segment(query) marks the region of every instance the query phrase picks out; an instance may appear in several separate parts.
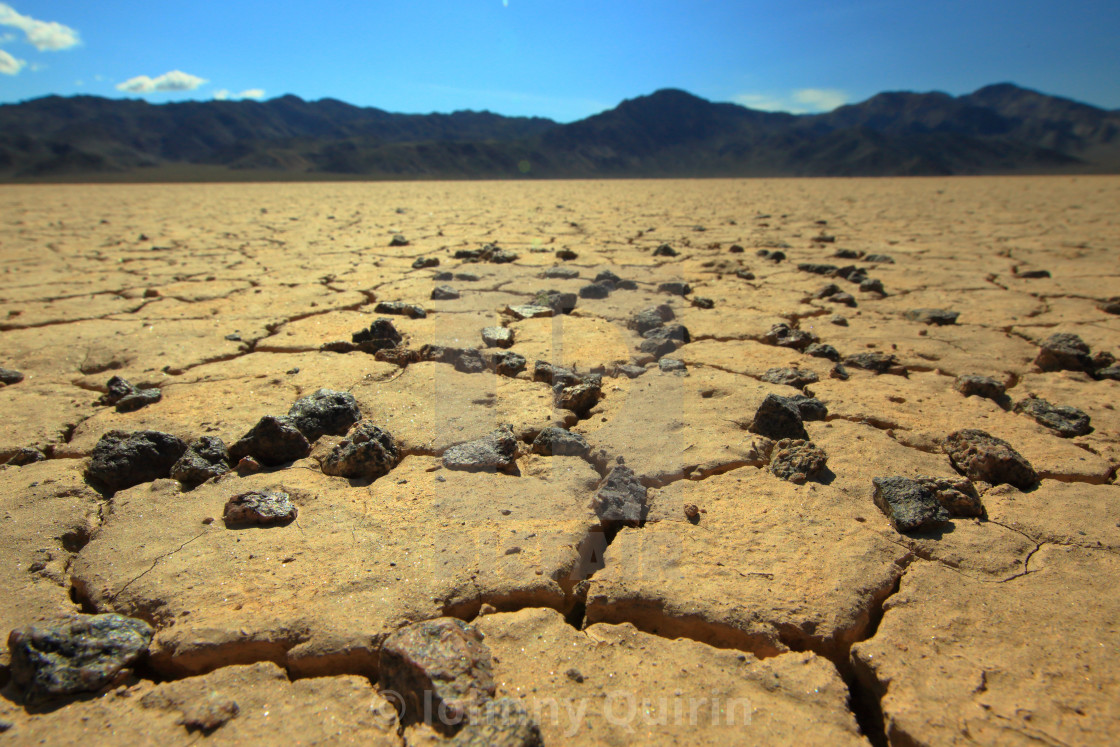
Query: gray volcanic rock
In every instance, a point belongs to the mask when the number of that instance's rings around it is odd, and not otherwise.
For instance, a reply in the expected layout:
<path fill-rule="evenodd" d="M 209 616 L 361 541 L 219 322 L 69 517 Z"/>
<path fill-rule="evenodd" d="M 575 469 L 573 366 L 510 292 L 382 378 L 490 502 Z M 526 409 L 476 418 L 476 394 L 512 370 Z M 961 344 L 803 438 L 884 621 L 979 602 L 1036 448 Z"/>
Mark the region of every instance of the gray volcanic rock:
<path fill-rule="evenodd" d="M 600 390 L 598 386 L 588 383 L 581 383 L 573 386 L 565 387 L 557 394 L 556 401 L 557 407 L 569 410 L 582 418 L 598 401 Z"/>
<path fill-rule="evenodd" d="M 229 453 L 223 441 L 219 437 L 203 436 L 190 445 L 181 458 L 171 467 L 170 477 L 186 485 L 195 485 L 228 472 L 231 468 Z"/>
<path fill-rule="evenodd" d="M 804 428 L 799 407 L 786 398 L 773 394 L 768 394 L 760 405 L 749 427 L 751 432 L 776 440 L 787 439 L 798 439 L 808 441 L 809 437 Z"/>
<path fill-rule="evenodd" d="M 375 320 L 368 329 L 358 331 L 352 334 L 352 341 L 358 349 L 368 353 L 375 353 L 381 350 L 395 347 L 401 343 L 402 337 L 392 323 L 390 319 L 382 317 Z"/>
<path fill-rule="evenodd" d="M 452 735 L 469 721 L 472 713 L 480 711 L 495 693 L 496 685 L 493 678 L 491 654 L 480 633 L 473 627 L 457 619 L 444 617 L 415 623 L 401 628 L 386 638 L 380 649 L 378 678 L 381 689 L 398 694 L 401 721 L 405 724 L 425 722 L 443 734 Z"/>
<path fill-rule="evenodd" d="M 675 315 L 671 307 L 667 304 L 662 304 L 641 310 L 628 321 L 627 326 L 641 335 L 661 326 L 665 323 L 674 319 Z"/>
<path fill-rule="evenodd" d="M 11 369 L 0 367 L 0 386 L 6 386 L 15 384 L 23 381 L 24 375 L 22 372 Z"/>
<path fill-rule="evenodd" d="M 826 419 L 828 414 L 827 406 L 819 399 L 800 394 L 784 398 L 795 406 L 798 410 L 803 421 L 822 421 Z"/>
<path fill-rule="evenodd" d="M 1063 370 L 1086 371 L 1092 370 L 1093 364 L 1089 346 L 1076 334 L 1068 333 L 1055 333 L 1042 342 L 1035 363 L 1042 371 L 1056 371 Z"/>
<path fill-rule="evenodd" d="M 268 466 L 276 466 L 303 458 L 310 454 L 312 445 L 297 426 L 295 418 L 287 416 L 264 416 L 252 429 L 230 447 L 230 456 L 232 461 L 236 462 L 247 456 L 252 457 L 262 464 Z"/>
<path fill-rule="evenodd" d="M 1031 397 L 1020 401 L 1014 407 L 1015 412 L 1027 414 L 1040 424 L 1055 431 L 1061 436 L 1067 438 L 1089 434 L 1093 429 L 1090 424 L 1090 418 L 1086 413 L 1075 407 L 1063 405 L 1053 405 L 1045 399 Z"/>
<path fill-rule="evenodd" d="M 578 301 L 576 293 L 564 292 L 553 290 L 539 292 L 533 299 L 531 304 L 535 306 L 541 306 L 549 308 L 558 313 L 569 314 L 576 306 Z"/>
<path fill-rule="evenodd" d="M 115 614 L 83 615 L 52 622 L 26 626 L 12 630 L 7 640 L 11 656 L 11 680 L 24 692 L 28 703 L 36 703 L 53 698 L 85 692 L 94 692 L 111 683 L 122 670 L 135 662 L 146 653 L 155 632 L 146 621 Z"/>
<path fill-rule="evenodd" d="M 613 467 L 601 484 L 592 502 L 592 508 L 605 528 L 615 528 L 623 526 L 639 526 L 645 519 L 648 508 L 646 504 L 647 490 L 630 468 L 621 465 Z"/>
<path fill-rule="evenodd" d="M 825 451 L 808 440 L 782 439 L 774 444 L 771 452 L 769 468 L 773 474 L 792 483 L 801 484 L 822 474 L 827 467 L 827 455 Z"/>
<path fill-rule="evenodd" d="M 843 357 L 843 364 L 855 368 L 871 371 L 878 374 L 886 373 L 900 364 L 895 355 L 876 352 L 864 352 Z"/>
<path fill-rule="evenodd" d="M 542 430 L 533 441 L 531 449 L 533 453 L 549 456 L 586 456 L 590 451 L 590 445 L 582 435 L 574 433 L 559 427 L 551 426 Z"/>
<path fill-rule="evenodd" d="M 816 383 L 819 379 L 818 375 L 813 371 L 794 368 L 781 367 L 768 369 L 761 377 L 762 380 L 771 383 L 790 386 L 797 388 L 802 388 L 809 384 Z"/>
<path fill-rule="evenodd" d="M 130 412 L 138 410 L 147 405 L 160 401 L 162 397 L 161 389 L 155 388 L 142 389 L 136 387 L 120 376 L 113 376 L 107 383 L 107 392 L 98 400 L 98 404 L 105 405 L 113 405 L 118 412 Z"/>
<path fill-rule="evenodd" d="M 658 284 L 658 291 L 675 295 L 686 296 L 692 292 L 692 288 L 687 282 L 679 281 L 671 281 Z"/>
<path fill-rule="evenodd" d="M 314 441 L 323 435 L 342 435 L 352 425 L 361 419 L 361 413 L 356 400 L 350 393 L 321 388 L 312 394 L 298 399 L 289 410 L 288 416 L 309 441 Z"/>
<path fill-rule="evenodd" d="M 929 325 L 950 325 L 955 324 L 960 312 L 934 308 L 919 308 L 904 312 L 905 319 Z"/>
<path fill-rule="evenodd" d="M 435 287 L 431 294 L 431 300 L 454 300 L 460 298 L 460 292 L 451 286 L 445 285 Z"/>
<path fill-rule="evenodd" d="M 812 344 L 819 342 L 819 338 L 812 333 L 799 329 L 795 329 L 784 323 L 780 323 L 773 326 L 764 336 L 764 340 L 767 344 L 799 350 L 804 350 Z"/>
<path fill-rule="evenodd" d="M 994 485 L 1008 483 L 1025 491 L 1038 483 L 1038 475 L 1028 461 L 1008 443 L 983 431 L 974 429 L 964 429 L 948 434 L 943 443 L 943 448 L 955 468 L 971 480 L 981 480 Z"/>
<path fill-rule="evenodd" d="M 487 701 L 477 712 L 478 716 L 472 716 L 472 721 L 464 726 L 448 743 L 453 747 L 543 747 L 544 743 L 539 727 L 527 710 L 516 699 L 506 697 Z"/>
<path fill-rule="evenodd" d="M 582 287 L 579 292 L 579 297 L 587 299 L 602 299 L 608 297 L 613 287 L 606 283 L 592 283 Z"/>
<path fill-rule="evenodd" d="M 407 316 L 413 319 L 426 318 L 426 311 L 420 306 L 397 301 L 390 302 L 379 302 L 374 309 L 376 313 Z"/>
<path fill-rule="evenodd" d="M 517 440 L 511 429 L 506 425 L 481 438 L 452 446 L 443 454 L 442 461 L 444 468 L 471 471 L 491 471 L 508 469 L 514 464 L 517 454 Z"/>
<path fill-rule="evenodd" d="M 663 372 L 670 373 L 683 373 L 687 372 L 687 367 L 684 362 L 676 359 L 666 358 L 661 358 L 658 362 L 659 369 Z"/>
<path fill-rule="evenodd" d="M 489 368 L 498 374 L 504 376 L 515 377 L 520 373 L 525 370 L 527 363 L 526 359 L 521 355 L 517 353 L 507 351 L 505 352 L 489 352 L 482 354 Z"/>
<path fill-rule="evenodd" d="M 903 533 L 934 528 L 947 522 L 950 516 L 930 487 L 922 483 L 903 477 L 874 478 L 874 502 L 888 518 L 896 531 Z"/>
<path fill-rule="evenodd" d="M 361 420 L 349 429 L 344 440 L 331 449 L 321 463 L 321 468 L 324 474 L 353 478 L 375 479 L 386 474 L 399 463 L 401 456 L 398 446 L 390 433 L 368 420 Z"/>
<path fill-rule="evenodd" d="M 966 397 L 971 396 L 978 396 L 990 399 L 998 402 L 1005 397 L 1005 386 L 995 378 L 977 375 L 966 374 L 957 377 L 953 386 Z"/>
<path fill-rule="evenodd" d="M 839 362 L 840 358 L 840 353 L 836 348 L 831 345 L 819 343 L 814 343 L 807 346 L 804 351 L 808 356 L 823 358 L 835 362 Z"/>
<path fill-rule="evenodd" d="M 227 526 L 263 525 L 268 526 L 288 524 L 298 516 L 298 510 L 292 503 L 290 497 L 285 491 L 259 490 L 244 493 L 231 497 L 224 506 L 223 519 Z"/>
<path fill-rule="evenodd" d="M 124 432 L 114 430 L 103 435 L 93 450 L 91 461 L 86 470 L 86 476 L 92 482 L 112 492 L 160 478 L 168 477 L 172 466 L 182 457 L 188 445 L 175 436 L 157 431 Z"/>

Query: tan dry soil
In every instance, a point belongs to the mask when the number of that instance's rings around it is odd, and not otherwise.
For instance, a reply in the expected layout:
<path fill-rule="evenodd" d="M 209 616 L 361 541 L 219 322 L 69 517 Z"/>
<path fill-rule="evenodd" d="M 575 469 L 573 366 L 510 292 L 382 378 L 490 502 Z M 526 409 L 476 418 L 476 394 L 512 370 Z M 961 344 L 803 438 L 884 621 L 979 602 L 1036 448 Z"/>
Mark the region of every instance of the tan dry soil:
<path fill-rule="evenodd" d="M 12 683 L 0 699 L 0 741 L 23 744 L 392 744 L 440 742 L 437 734 L 398 729 L 376 685 L 380 642 L 405 623 L 451 614 L 475 623 L 493 654 L 497 695 L 518 699 L 535 715 L 546 744 L 1104 744 L 1120 732 L 1120 382 L 1034 366 L 1039 342 L 1054 332 L 1076 332 L 1096 351 L 1120 355 L 1120 319 L 1097 304 L 1120 293 L 1120 177 L 0 187 L 0 364 L 25 378 L 0 390 L 0 462 L 30 446 L 49 458 L 26 466 L 0 466 L 0 631 L 80 612 L 116 612 L 148 620 L 157 631 L 145 661 L 112 689 L 44 707 L 25 707 Z M 406 456 L 390 474 L 369 483 L 324 475 L 317 461 L 338 438 L 323 437 L 311 457 L 278 468 L 221 477 L 190 490 L 166 478 L 104 496 L 88 485 L 83 470 L 105 431 L 158 429 L 188 440 L 211 434 L 231 445 L 264 415 L 284 415 L 293 401 L 322 387 L 352 392 L 365 416 L 392 432 Z M 940 440 L 959 428 L 978 428 L 1009 441 L 1043 477 L 1037 489 L 979 484 L 986 518 L 956 518 L 938 533 L 899 534 L 871 500 L 875 476 L 957 477 Z M 401 367 L 366 354 L 321 351 L 372 323 L 377 301 L 405 301 L 428 309 L 427 319 L 392 318 L 409 349 L 431 344 L 482 348 L 481 328 L 507 325 L 529 369 L 514 378 L 427 362 Z M 798 485 L 772 474 L 748 425 L 765 395 L 798 393 L 762 378 L 773 367 L 796 367 L 819 375 L 805 390 L 827 404 L 828 419 L 805 423 L 811 439 L 828 454 L 828 474 Z M 959 374 L 994 376 L 1015 402 L 1031 394 L 1085 411 L 1092 433 L 1065 439 L 1029 417 L 953 388 Z M 605 539 L 590 503 L 603 474 L 623 462 L 649 486 L 649 521 Z M 765 333 L 779 321 L 810 331 L 843 353 L 892 352 L 900 372 L 830 378 L 833 362 L 765 343 Z M 465 473 L 440 466 L 444 450 L 510 423 L 522 449 L 513 473 Z M 625 322 L 641 308 L 668 302 L 693 340 L 667 356 L 685 362 L 687 374 L 662 372 Z M 532 378 L 534 360 L 604 373 L 601 399 L 583 419 L 555 407 L 548 385 Z M 220 519 L 227 498 L 257 488 L 285 488 L 300 512 L 288 526 L 227 529 Z M 544 290 L 576 292 L 607 268 L 638 287 L 580 301 L 571 315 L 518 320 L 505 311 Z M 129 414 L 96 404 L 111 375 L 163 391 L 161 401 Z M 185 729 L 181 715 L 214 694 L 237 701 L 241 714 L 207 736 Z M 547 425 L 566 426 L 592 444 L 590 458 L 530 454 L 528 444 Z M 886 297 L 796 268 L 804 262 L 859 265 L 885 285 Z M 452 254 L 490 242 L 519 255 L 512 264 L 463 263 Z M 905 318 L 907 310 L 931 307 L 960 311 L 956 325 L 930 326 Z M 854 308 L 812 297 L 829 281 L 855 296 Z M 832 258 L 838 249 L 893 256 L 893 265 Z M 693 286 L 687 299 L 657 290 L 674 279 Z M 476 273 L 477 281 L 434 281 L 439 271 Z M 436 284 L 459 289 L 458 300 L 431 301 Z M 578 280 L 542 277 L 556 265 L 579 270 Z M 649 367 L 634 380 L 616 372 L 629 362 Z M 764 247 L 787 254 L 779 264 L 756 255 Z M 417 257 L 439 258 L 439 267 L 412 269 Z M 7 650 L 0 654 L 0 686 L 9 680 Z"/>

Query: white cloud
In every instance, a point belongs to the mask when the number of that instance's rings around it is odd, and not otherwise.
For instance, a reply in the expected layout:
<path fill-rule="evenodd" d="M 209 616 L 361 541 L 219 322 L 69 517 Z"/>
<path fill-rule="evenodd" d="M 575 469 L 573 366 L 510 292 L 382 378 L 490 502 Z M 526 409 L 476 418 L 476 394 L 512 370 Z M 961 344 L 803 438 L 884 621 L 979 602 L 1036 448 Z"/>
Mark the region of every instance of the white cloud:
<path fill-rule="evenodd" d="M 163 91 L 194 91 L 208 80 L 176 70 L 153 78 L 145 75 L 137 76 L 117 85 L 117 90 L 133 93 L 149 93 Z"/>
<path fill-rule="evenodd" d="M 821 112 L 830 111 L 843 105 L 848 102 L 848 95 L 843 91 L 835 89 L 816 89 L 810 88 L 795 91 L 793 95 L 794 100 L 806 106 L 811 110 Z"/>
<path fill-rule="evenodd" d="M 844 91 L 836 89 L 825 89 L 807 88 L 790 91 L 787 95 L 764 93 L 745 93 L 731 97 L 734 102 L 752 109 L 766 111 L 781 111 L 798 114 L 828 112 L 848 102 L 848 95 Z"/>
<path fill-rule="evenodd" d="M 17 75 L 26 64 L 26 61 L 18 59 L 0 48 L 0 74 L 10 75 L 12 76 Z"/>
<path fill-rule="evenodd" d="M 220 89 L 214 92 L 213 97 L 217 100 L 244 99 L 263 99 L 265 95 L 264 89 L 248 89 L 238 93 L 234 93 L 226 89 Z"/>
<path fill-rule="evenodd" d="M 56 22 L 41 21 L 19 13 L 6 3 L 0 3 L 0 25 L 11 26 L 24 32 L 28 42 L 32 44 L 40 51 L 56 51 L 70 48 L 81 44 L 79 33 L 74 29 Z"/>

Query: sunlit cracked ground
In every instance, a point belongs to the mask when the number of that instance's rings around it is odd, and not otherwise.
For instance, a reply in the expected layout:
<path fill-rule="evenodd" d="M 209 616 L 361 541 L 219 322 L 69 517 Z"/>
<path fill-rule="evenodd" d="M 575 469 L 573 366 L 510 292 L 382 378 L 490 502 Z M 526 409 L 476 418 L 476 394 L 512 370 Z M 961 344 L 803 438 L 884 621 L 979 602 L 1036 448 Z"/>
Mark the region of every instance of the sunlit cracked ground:
<path fill-rule="evenodd" d="M 23 380 L 0 389 L 0 461 L 31 447 L 47 459 L 0 469 L 0 632 L 77 612 L 117 612 L 150 621 L 157 635 L 135 675 L 107 692 L 27 709 L 11 684 L 0 701 L 4 737 L 19 743 L 414 743 L 436 736 L 397 731 L 376 685 L 380 641 L 406 623 L 450 614 L 474 622 L 493 654 L 498 693 L 521 700 L 550 744 L 701 743 L 1102 744 L 1120 730 L 1120 412 L 1120 382 L 1034 366 L 1040 342 L 1055 332 L 1077 333 L 1096 353 L 1120 354 L 1120 317 L 1102 307 L 1120 292 L 1120 177 L 0 187 L 0 366 L 23 373 Z M 83 471 L 100 436 L 115 428 L 237 440 L 264 415 L 284 415 L 293 401 L 322 387 L 352 392 L 364 415 L 391 432 L 406 455 L 393 472 L 370 483 L 323 475 L 318 460 L 338 438 L 323 437 L 310 457 L 278 468 L 233 473 L 190 490 L 164 478 L 106 496 L 88 486 Z M 1042 477 L 1034 490 L 978 484 L 986 517 L 955 519 L 935 532 L 899 534 L 872 500 L 875 476 L 958 477 L 940 442 L 959 428 L 977 428 L 1010 442 Z M 391 317 L 411 350 L 427 344 L 482 348 L 481 329 L 506 325 L 529 367 L 516 377 L 462 372 L 440 361 L 399 366 L 364 353 L 320 350 L 370 325 L 382 300 L 420 304 L 427 318 Z M 818 374 L 805 390 L 827 405 L 828 418 L 804 423 L 811 440 L 829 455 L 825 474 L 796 485 L 769 471 L 748 426 L 765 395 L 799 393 L 765 375 L 784 366 Z M 624 462 L 649 488 L 647 522 L 604 537 L 590 503 L 606 470 Z M 511 473 L 459 472 L 440 465 L 444 450 L 509 423 L 524 451 Z M 286 526 L 228 530 L 219 518 L 227 498 L 257 488 L 283 488 L 295 498 L 299 519 Z M 833 361 L 767 343 L 766 332 L 781 322 L 812 333 L 842 354 L 893 353 L 899 365 L 882 376 L 848 366 L 849 379 L 833 377 Z M 548 384 L 532 380 L 535 360 L 604 373 L 601 400 L 582 418 L 556 408 Z M 664 357 L 684 362 L 686 373 L 663 371 L 626 322 L 639 310 L 667 302 L 692 340 Z M 637 287 L 579 301 L 570 315 L 519 320 L 505 310 L 548 290 L 577 293 L 605 269 Z M 1031 396 L 1084 411 L 1093 431 L 1068 439 L 1008 406 Z M 206 737 L 177 724 L 187 705 L 216 691 L 239 702 L 240 715 Z M 127 414 L 96 404 L 112 375 L 162 391 L 161 401 Z M 549 424 L 581 433 L 593 447 L 589 457 L 532 455 L 527 445 Z M 797 269 L 801 262 L 862 266 L 887 294 Z M 1007 387 L 1007 403 L 962 395 L 953 384 L 963 374 L 991 376 Z M 518 254 L 514 263 L 465 263 L 452 255 L 490 243 Z M 937 326 L 906 318 L 919 307 L 959 311 L 956 324 Z M 894 263 L 834 257 L 838 251 L 890 256 Z M 854 305 L 815 295 L 834 282 Z M 658 289 L 672 280 L 691 284 L 684 298 Z M 436 285 L 451 285 L 459 299 L 431 300 Z M 544 277 L 558 265 L 578 271 L 578 279 Z M 626 363 L 648 367 L 637 379 L 619 372 Z M 413 269 L 417 258 L 438 258 L 438 266 Z"/>

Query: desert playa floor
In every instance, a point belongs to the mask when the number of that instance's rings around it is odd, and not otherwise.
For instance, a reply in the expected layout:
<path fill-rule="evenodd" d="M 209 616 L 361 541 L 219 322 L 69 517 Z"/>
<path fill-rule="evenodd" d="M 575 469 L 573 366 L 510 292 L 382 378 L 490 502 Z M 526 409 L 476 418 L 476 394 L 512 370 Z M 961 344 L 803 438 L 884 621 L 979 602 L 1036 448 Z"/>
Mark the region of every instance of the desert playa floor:
<path fill-rule="evenodd" d="M 1120 177 L 0 187 L 0 462 L 0 612 L 0 632 L 16 631 L 0 658 L 0 739 L 14 743 L 459 744 L 1102 744 L 1120 732 L 1120 368 L 1120 216 Z M 415 708 L 422 693 L 473 708 L 468 726 L 432 728 Z M 297 400 L 332 402 L 340 419 L 314 427 L 287 414 Z"/>

